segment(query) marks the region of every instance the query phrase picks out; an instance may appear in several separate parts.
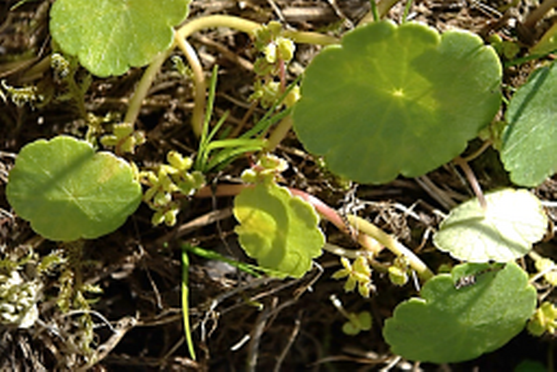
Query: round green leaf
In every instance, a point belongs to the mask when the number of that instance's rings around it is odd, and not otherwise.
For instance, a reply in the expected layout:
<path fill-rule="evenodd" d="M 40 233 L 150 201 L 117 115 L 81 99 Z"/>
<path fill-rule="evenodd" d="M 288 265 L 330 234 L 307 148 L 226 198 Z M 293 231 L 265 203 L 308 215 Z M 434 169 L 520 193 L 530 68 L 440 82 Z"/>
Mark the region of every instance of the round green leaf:
<path fill-rule="evenodd" d="M 536 70 L 530 77 L 527 83 L 519 88 L 511 100 L 506 115 L 508 125 L 505 129 L 502 139 L 501 159 L 513 182 L 518 185 L 532 187 L 540 185 L 546 178 L 554 174 L 557 170 L 557 151 L 555 151 L 557 144 L 557 99 L 557 64 L 553 63 L 550 67 L 546 67 Z"/>
<path fill-rule="evenodd" d="M 500 348 L 523 329 L 528 318 L 533 314 L 536 304 L 536 291 L 528 282 L 528 274 L 514 263 L 507 263 L 504 269 L 489 271 L 487 264 L 466 264 L 455 267 L 451 274 L 441 274 L 426 282 L 421 292 L 422 298 L 413 298 L 397 306 L 392 317 L 386 321 L 383 334 L 394 353 L 408 359 L 425 362 L 442 363 L 458 362 L 473 359 L 483 354 Z M 469 272 L 472 267 L 478 273 L 474 284 L 456 289 L 455 284 L 460 274 Z"/>
<path fill-rule="evenodd" d="M 501 98 L 499 90 L 502 72 L 498 58 L 492 47 L 484 46 L 479 36 L 463 31 L 448 31 L 441 36 L 433 29 L 423 24 L 408 22 L 398 27 L 389 21 L 370 23 L 347 34 L 340 45 L 326 47 L 307 67 L 301 89 L 301 99 L 293 109 L 294 129 L 307 150 L 318 155 L 323 155 L 331 171 L 350 179 L 363 183 L 386 183 L 400 174 L 410 177 L 419 176 L 451 160 L 465 149 L 467 141 L 477 136 L 479 130 L 488 124 L 499 109 Z"/>
<path fill-rule="evenodd" d="M 116 230 L 137 208 L 141 200 L 141 187 L 135 179 L 130 165 L 124 160 L 106 152 L 95 153 L 89 143 L 66 136 L 59 136 L 49 141 L 39 140 L 25 146 L 20 152 L 10 173 L 6 192 L 8 201 L 20 217 L 29 221 L 34 231 L 49 239 L 57 241 L 72 241 L 82 238 L 93 239 Z"/>
<path fill-rule="evenodd" d="M 548 219 L 537 197 L 525 190 L 504 189 L 486 195 L 487 209 L 483 210 L 476 197 L 454 208 L 446 219 L 441 223 L 439 231 L 433 236 L 433 242 L 438 249 L 448 252 L 456 259 L 472 262 L 486 262 L 492 260 L 498 262 L 506 262 L 514 260 L 523 256 L 531 250 L 532 244 L 542 239 L 546 231 Z"/>
<path fill-rule="evenodd" d="M 257 260 L 260 266 L 280 272 L 293 277 L 302 277 L 311 267 L 312 259 L 320 255 L 325 241 L 324 237 L 318 226 L 319 218 L 312 206 L 298 197 L 292 196 L 288 190 L 273 183 L 263 183 L 245 189 L 235 198 L 234 207 L 234 215 L 241 224 L 234 229 L 239 236 L 240 244 L 249 256 Z"/>
<path fill-rule="evenodd" d="M 188 13 L 190 0 L 57 0 L 52 7 L 51 12 L 50 30 L 53 38 L 60 46 L 65 53 L 78 56 L 80 63 L 93 74 L 101 77 L 124 74 L 130 67 L 142 66 L 149 63 L 157 55 L 170 47 L 173 40 L 173 26 L 183 21 Z"/>

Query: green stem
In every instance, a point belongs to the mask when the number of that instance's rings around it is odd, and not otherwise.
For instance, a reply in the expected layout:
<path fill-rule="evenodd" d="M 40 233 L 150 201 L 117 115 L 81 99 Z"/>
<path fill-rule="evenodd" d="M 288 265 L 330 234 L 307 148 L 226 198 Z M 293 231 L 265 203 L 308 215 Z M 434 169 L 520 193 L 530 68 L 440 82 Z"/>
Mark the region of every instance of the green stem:
<path fill-rule="evenodd" d="M 190 323 L 189 318 L 189 287 L 188 289 L 189 281 L 189 261 L 188 254 L 186 249 L 182 249 L 182 309 L 184 334 L 186 341 L 188 350 L 192 360 L 196 360 L 195 350 L 192 338 Z"/>
<path fill-rule="evenodd" d="M 274 131 L 270 135 L 266 145 L 265 149 L 270 152 L 274 151 L 278 144 L 284 139 L 291 128 L 293 124 L 292 117 L 290 114 L 281 120 L 277 125 Z"/>
<path fill-rule="evenodd" d="M 399 0 L 382 0 L 376 5 L 376 9 L 371 11 L 363 17 L 359 24 L 360 25 L 366 24 L 372 22 L 376 19 L 378 20 L 384 17 L 388 12 Z"/>
<path fill-rule="evenodd" d="M 556 266 L 554 262 L 553 265 L 544 269 L 533 275 L 529 277 L 529 283 L 533 283 L 535 282 L 542 277 L 553 271 L 557 271 L 557 264 Z M 536 262 L 544 259 L 544 257 L 543 257 L 536 252 L 532 250 L 528 254 L 529 257 L 536 263 Z"/>
<path fill-rule="evenodd" d="M 194 99 L 194 106 L 192 114 L 192 128 L 196 136 L 200 137 L 203 131 L 203 127 L 204 113 L 206 101 L 205 95 L 206 87 L 205 79 L 202 66 L 197 54 L 191 45 L 176 32 L 175 41 L 186 57 L 192 70 L 195 90 Z"/>
<path fill-rule="evenodd" d="M 407 258 L 412 268 L 424 282 L 434 276 L 433 272 L 409 249 L 399 242 L 394 238 L 369 222 L 357 216 L 349 215 L 347 218 L 349 224 L 361 232 L 357 237 L 358 241 L 365 249 L 374 253 L 379 253 L 377 242 L 390 250 L 397 256 L 403 256 Z M 349 228 L 346 225 L 345 221 L 340 217 L 336 211 L 317 198 L 298 189 L 288 188 L 292 195 L 300 197 L 312 205 L 321 216 L 339 228 L 343 232 L 350 234 Z M 238 194 L 249 185 L 240 184 L 238 185 L 219 185 L 214 192 L 215 196 L 233 196 Z M 213 191 L 207 187 L 200 190 L 196 193 L 196 197 L 208 197 L 213 196 Z"/>
<path fill-rule="evenodd" d="M 261 24 L 238 17 L 226 15 L 212 15 L 201 17 L 188 22 L 177 31 L 177 37 L 184 39 L 196 32 L 208 28 L 225 27 L 248 33 L 252 33 L 257 29 L 261 27 Z M 337 38 L 313 32 L 285 31 L 284 36 L 291 39 L 295 42 L 322 45 L 338 44 L 340 42 Z"/>
<path fill-rule="evenodd" d="M 201 136 L 203 125 L 203 114 L 205 106 L 205 80 L 202 71 L 201 65 L 194 50 L 185 40 L 194 33 L 203 29 L 219 27 L 225 27 L 251 34 L 261 27 L 261 24 L 238 17 L 226 15 L 211 15 L 192 20 L 176 31 L 175 40 L 178 46 L 186 56 L 193 71 L 195 88 L 195 101 L 194 110 L 192 114 L 192 125 L 194 133 L 198 136 Z M 322 45 L 338 44 L 339 40 L 337 38 L 317 33 L 309 32 L 290 31 L 288 30 L 284 32 L 284 36 L 291 39 L 295 42 Z M 278 133 L 275 137 L 282 139 L 285 134 Z M 274 148 L 280 141 L 273 146 Z"/>
<path fill-rule="evenodd" d="M 423 281 L 427 281 L 434 276 L 433 272 L 427 267 L 425 263 L 418 258 L 412 251 L 399 242 L 393 237 L 371 223 L 362 218 L 352 215 L 347 216 L 349 223 L 360 231 L 370 236 L 390 250 L 397 256 L 403 256 L 407 258 L 413 270 L 415 270 L 418 275 Z"/>
<path fill-rule="evenodd" d="M 504 62 L 504 66 L 503 66 L 505 69 L 511 67 L 523 64 L 531 61 L 534 60 L 542 58 L 546 55 L 544 54 L 534 54 L 523 57 L 514 59 L 510 61 Z"/>
<path fill-rule="evenodd" d="M 171 50 L 170 48 L 169 50 L 158 55 L 151 63 L 145 71 L 140 81 L 138 86 L 134 92 L 129 104 L 124 121 L 126 123 L 134 124 L 136 121 L 140 111 L 141 105 L 146 96 L 151 85 L 164 62 L 170 54 Z"/>
<path fill-rule="evenodd" d="M 533 250 L 529 252 L 528 255 L 533 261 L 537 261 L 543 258 L 543 257 Z"/>
<path fill-rule="evenodd" d="M 402 23 L 405 23 L 407 20 L 410 10 L 412 4 L 412 0 L 407 0 L 404 11 L 402 21 Z"/>
<path fill-rule="evenodd" d="M 326 35 L 313 32 L 305 32 L 289 30 L 285 30 L 283 35 L 297 43 L 306 44 L 321 45 L 325 46 L 338 44 L 341 42 L 338 38 Z"/>
<path fill-rule="evenodd" d="M 187 243 L 182 243 L 182 249 L 184 252 L 188 251 L 200 257 L 202 257 L 208 260 L 217 260 L 228 264 L 242 271 L 255 277 L 261 277 L 261 273 L 266 273 L 272 275 L 282 275 L 276 271 L 267 269 L 257 266 L 237 261 L 226 257 L 218 253 L 211 250 L 207 250 L 200 247 L 193 246 Z"/>
<path fill-rule="evenodd" d="M 185 39 L 194 33 L 203 29 L 219 27 L 226 27 L 249 33 L 250 33 L 262 26 L 259 23 L 247 20 L 239 17 L 224 15 L 211 15 L 194 19 L 182 26 L 177 32 L 177 37 Z"/>
<path fill-rule="evenodd" d="M 360 250 L 353 249 L 349 249 L 332 244 L 326 242 L 322 249 L 326 251 L 338 256 L 343 257 L 349 258 L 354 260 L 363 255 L 367 256 L 369 262 L 373 269 L 381 273 L 388 273 L 389 266 L 385 264 L 379 262 L 373 259 L 368 255 L 367 255 Z"/>
<path fill-rule="evenodd" d="M 471 154 L 465 157 L 462 157 L 462 160 L 468 163 L 474 160 L 480 156 L 483 153 L 491 146 L 493 145 L 493 141 L 491 139 L 487 139 L 478 149 Z"/>
<path fill-rule="evenodd" d="M 377 5 L 375 0 L 370 0 L 371 12 L 371 13 L 373 17 L 373 21 L 376 22 L 380 20 L 379 14 L 377 10 Z"/>
<path fill-rule="evenodd" d="M 223 15 L 213 15 L 195 19 L 187 23 L 176 32 L 175 39 L 176 43 L 184 53 L 191 67 L 194 74 L 195 94 L 195 104 L 192 116 L 193 130 L 198 136 L 201 132 L 203 120 L 203 114 L 205 103 L 205 81 L 199 60 L 193 48 L 184 40 L 189 36 L 195 32 L 203 29 L 215 27 L 227 27 L 248 33 L 252 32 L 262 26 L 258 23 L 238 17 Z M 172 48 L 157 56 L 145 71 L 130 101 L 124 122 L 134 124 L 140 112 L 141 104 L 147 95 L 149 89 L 160 68 L 171 52 Z M 330 36 L 309 32 L 286 31 L 285 35 L 300 43 L 310 43 L 322 45 L 338 44 L 338 39 Z"/>
<path fill-rule="evenodd" d="M 338 299 L 336 295 L 332 294 L 329 298 L 333 305 L 347 320 L 351 320 L 350 314 L 345 310 L 343 306 L 341 301 Z"/>

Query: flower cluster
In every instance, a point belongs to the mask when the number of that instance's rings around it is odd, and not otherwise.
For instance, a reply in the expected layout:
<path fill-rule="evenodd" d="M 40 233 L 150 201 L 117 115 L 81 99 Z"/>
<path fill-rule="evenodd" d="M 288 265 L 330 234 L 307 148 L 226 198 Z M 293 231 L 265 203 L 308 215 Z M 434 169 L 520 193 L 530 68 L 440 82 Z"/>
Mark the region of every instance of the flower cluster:
<path fill-rule="evenodd" d="M 557 309 L 552 303 L 545 301 L 541 305 L 536 311 L 528 323 L 527 328 L 530 333 L 535 336 L 540 336 L 544 333 L 547 332 L 554 335 L 557 328 Z"/>
<path fill-rule="evenodd" d="M 282 172 L 288 169 L 288 163 L 283 159 L 271 154 L 263 154 L 259 159 L 256 165 L 244 171 L 241 177 L 244 182 L 249 183 L 260 183 L 275 182 Z"/>
<path fill-rule="evenodd" d="M 535 267 L 540 273 L 544 273 L 544 278 L 547 282 L 553 286 L 557 286 L 557 266 L 553 260 L 546 258 L 540 258 L 535 261 Z"/>
<path fill-rule="evenodd" d="M 341 257 L 341 262 L 344 268 L 339 270 L 332 275 L 333 279 L 347 278 L 344 288 L 346 292 L 352 292 L 358 285 L 358 291 L 362 297 L 368 298 L 371 290 L 375 290 L 371 280 L 371 270 L 367 258 L 363 256 L 358 256 L 355 260 L 353 264 L 345 257 Z"/>
<path fill-rule="evenodd" d="M 106 147 L 114 146 L 116 154 L 133 153 L 135 152 L 135 147 L 145 143 L 145 133 L 142 131 L 135 131 L 133 124 L 127 123 L 120 123 L 113 126 L 112 134 L 103 136 L 100 140 L 102 145 Z"/>
<path fill-rule="evenodd" d="M 159 166 L 157 171 L 143 171 L 139 173 L 139 177 L 142 183 L 149 187 L 145 193 L 143 199 L 155 212 L 152 218 L 153 225 L 158 225 L 163 222 L 168 226 L 172 226 L 176 224 L 176 217 L 180 209 L 180 202 L 175 198 L 175 194 L 189 196 L 205 184 L 205 179 L 202 173 L 198 171 L 188 172 L 193 164 L 191 158 L 185 158 L 176 151 L 170 151 L 167 155 L 168 164 L 163 164 Z"/>
<path fill-rule="evenodd" d="M 259 101 L 263 108 L 271 108 L 286 91 L 285 77 L 287 64 L 293 59 L 295 51 L 295 45 L 293 41 L 283 36 L 282 25 L 274 20 L 268 24 L 257 29 L 254 33 L 255 40 L 254 43 L 257 50 L 261 52 L 262 56 L 257 59 L 254 64 L 254 70 L 259 78 L 254 84 L 254 92 L 249 99 Z M 287 94 L 281 103 L 290 107 L 300 98 L 299 87 L 295 85 Z M 279 81 L 274 80 L 278 77 Z"/>
<path fill-rule="evenodd" d="M 399 286 L 403 286 L 408 282 L 409 278 L 408 274 L 410 270 L 408 259 L 404 256 L 400 256 L 394 259 L 393 265 L 388 268 L 388 273 L 390 281 L 394 284 Z"/>

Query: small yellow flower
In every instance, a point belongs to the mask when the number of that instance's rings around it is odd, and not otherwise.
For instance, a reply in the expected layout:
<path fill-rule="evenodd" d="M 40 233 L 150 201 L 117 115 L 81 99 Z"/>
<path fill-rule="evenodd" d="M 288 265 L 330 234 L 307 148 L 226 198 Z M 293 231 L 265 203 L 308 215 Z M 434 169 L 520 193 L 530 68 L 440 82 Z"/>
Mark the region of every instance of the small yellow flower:
<path fill-rule="evenodd" d="M 544 277 L 547 282 L 553 286 L 557 286 L 557 269 L 555 263 L 550 259 L 546 258 L 543 258 L 536 260 L 535 265 L 536 269 L 540 272 L 545 272 Z"/>
<path fill-rule="evenodd" d="M 557 308 L 551 303 L 546 301 L 542 303 L 540 307 L 536 311 L 528 323 L 527 328 L 530 333 L 535 336 L 540 336 L 544 333 L 547 332 L 551 334 L 554 334 L 557 328 Z"/>
<path fill-rule="evenodd" d="M 344 257 L 340 258 L 343 268 L 334 273 L 332 276 L 335 279 L 347 278 L 344 288 L 345 292 L 352 292 L 358 284 L 358 291 L 362 297 L 369 298 L 370 292 L 373 288 L 373 284 L 371 282 L 371 269 L 365 257 L 359 256 L 352 265 L 348 259 Z"/>

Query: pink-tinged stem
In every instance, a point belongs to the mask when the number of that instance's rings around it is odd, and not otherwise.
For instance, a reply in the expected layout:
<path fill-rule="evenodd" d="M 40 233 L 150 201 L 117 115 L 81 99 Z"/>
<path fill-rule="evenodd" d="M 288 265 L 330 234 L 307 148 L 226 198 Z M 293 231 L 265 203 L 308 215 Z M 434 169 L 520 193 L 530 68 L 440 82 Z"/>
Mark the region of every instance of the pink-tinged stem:
<path fill-rule="evenodd" d="M 345 220 L 332 208 L 327 205 L 319 199 L 303 191 L 292 188 L 288 188 L 292 195 L 297 196 L 301 198 L 312 205 L 321 216 L 333 224 L 339 229 L 345 233 L 355 237 L 352 228 L 356 229 L 358 243 L 367 250 L 375 254 L 382 250 L 383 246 L 392 251 L 395 255 L 406 257 L 409 261 L 410 265 L 417 273 L 420 278 L 425 281 L 434 276 L 433 272 L 411 251 L 393 237 L 368 221 L 356 216 L 350 215 Z M 196 192 L 196 197 L 226 196 L 234 196 L 239 194 L 243 189 L 254 186 L 242 184 L 234 185 L 218 185 L 214 191 L 209 187 L 205 187 Z"/>
<path fill-rule="evenodd" d="M 361 245 L 367 250 L 375 254 L 379 253 L 383 248 L 377 241 L 368 235 L 355 232 L 349 222 L 341 217 L 336 210 L 330 207 L 319 199 L 298 189 L 288 188 L 293 195 L 298 196 L 312 205 L 321 216 L 336 226 L 340 230 L 356 239 L 360 245 Z"/>
<path fill-rule="evenodd" d="M 383 248 L 377 241 L 368 235 L 361 233 L 357 234 L 351 229 L 351 225 L 346 221 L 333 209 L 316 197 L 298 189 L 292 188 L 288 188 L 292 195 L 297 196 L 301 198 L 312 205 L 315 209 L 323 218 L 332 223 L 341 231 L 357 239 L 358 243 L 367 250 L 375 254 L 379 253 Z M 194 195 L 197 197 L 204 198 L 213 196 L 237 196 L 243 189 L 253 186 L 242 184 L 236 184 L 234 185 L 218 185 L 214 191 L 208 186 L 201 189 Z"/>

